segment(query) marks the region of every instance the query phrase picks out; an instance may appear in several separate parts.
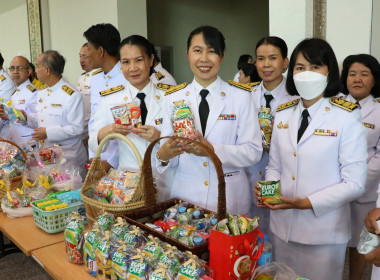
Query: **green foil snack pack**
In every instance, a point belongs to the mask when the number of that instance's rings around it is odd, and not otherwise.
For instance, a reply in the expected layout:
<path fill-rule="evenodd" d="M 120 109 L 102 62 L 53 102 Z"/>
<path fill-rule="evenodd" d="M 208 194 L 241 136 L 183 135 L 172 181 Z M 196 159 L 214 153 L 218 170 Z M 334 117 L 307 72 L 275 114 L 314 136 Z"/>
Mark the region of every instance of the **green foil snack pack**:
<path fill-rule="evenodd" d="M 282 194 L 281 195 L 281 190 L 280 181 L 258 181 L 257 184 L 259 185 L 261 194 L 261 200 L 258 202 L 263 205 L 265 201 L 266 202 L 270 204 L 280 204 L 283 202 L 280 198 Z"/>

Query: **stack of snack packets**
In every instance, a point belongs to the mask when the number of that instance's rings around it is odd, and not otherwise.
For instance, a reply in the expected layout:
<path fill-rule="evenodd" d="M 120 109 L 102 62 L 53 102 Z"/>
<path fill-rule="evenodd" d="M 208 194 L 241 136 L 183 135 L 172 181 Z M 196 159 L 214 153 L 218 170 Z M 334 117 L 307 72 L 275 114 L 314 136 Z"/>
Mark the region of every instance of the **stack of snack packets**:
<path fill-rule="evenodd" d="M 235 236 L 247 233 L 255 230 L 259 224 L 259 217 L 249 218 L 242 215 L 232 216 L 234 215 L 228 214 L 227 215 L 227 219 L 224 219 L 217 223 L 218 224 L 214 227 L 217 231 L 222 232 L 229 235 Z"/>
<path fill-rule="evenodd" d="M 173 102 L 173 108 L 172 123 L 174 131 L 176 135 L 176 136 L 181 137 L 188 138 L 193 140 L 197 139 L 197 134 L 195 129 L 194 120 L 194 116 L 189 105 L 184 102 L 186 101 L 182 100 L 177 101 Z"/>

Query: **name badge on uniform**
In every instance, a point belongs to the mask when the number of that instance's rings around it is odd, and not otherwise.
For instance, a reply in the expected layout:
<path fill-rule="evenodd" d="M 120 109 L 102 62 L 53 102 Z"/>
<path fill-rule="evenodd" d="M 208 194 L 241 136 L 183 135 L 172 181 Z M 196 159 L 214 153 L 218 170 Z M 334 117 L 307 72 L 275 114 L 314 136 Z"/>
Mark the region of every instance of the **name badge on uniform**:
<path fill-rule="evenodd" d="M 156 119 L 155 122 L 156 125 L 162 124 L 163 120 L 163 118 L 158 118 L 160 119 Z"/>
<path fill-rule="evenodd" d="M 363 122 L 363 125 L 368 128 L 373 129 L 375 128 L 375 125 L 370 123 Z"/>
<path fill-rule="evenodd" d="M 325 129 L 315 129 L 314 131 L 314 135 L 329 136 L 337 136 L 338 132 L 337 130 L 333 131 Z"/>
<path fill-rule="evenodd" d="M 25 100 L 18 100 L 18 104 L 25 104 Z"/>
<path fill-rule="evenodd" d="M 51 104 L 52 107 L 62 107 L 62 104 Z"/>
<path fill-rule="evenodd" d="M 236 114 L 220 114 L 220 117 L 219 115 L 218 120 L 236 120 Z"/>

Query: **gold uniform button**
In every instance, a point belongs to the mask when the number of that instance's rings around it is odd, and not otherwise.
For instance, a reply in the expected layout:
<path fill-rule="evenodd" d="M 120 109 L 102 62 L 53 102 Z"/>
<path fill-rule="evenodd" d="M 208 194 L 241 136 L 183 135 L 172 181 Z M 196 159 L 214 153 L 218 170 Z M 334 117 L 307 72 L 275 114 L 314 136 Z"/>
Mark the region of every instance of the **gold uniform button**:
<path fill-rule="evenodd" d="M 208 166 L 208 163 L 207 162 L 203 162 L 203 166 L 206 167 Z"/>
<path fill-rule="evenodd" d="M 104 84 L 107 86 L 108 86 L 108 83 Z"/>
<path fill-rule="evenodd" d="M 296 152 L 294 152 L 294 157 L 296 157 Z"/>
<path fill-rule="evenodd" d="M 45 121 L 43 120 L 45 119 L 41 119 L 41 122 Z"/>
<path fill-rule="evenodd" d="M 206 180 L 204 183 L 205 186 L 208 186 L 209 184 L 208 180 L 207 182 Z"/>
<path fill-rule="evenodd" d="M 48 107 L 45 105 L 44 108 L 45 109 Z"/>
<path fill-rule="evenodd" d="M 188 91 L 184 94 L 187 96 L 191 95 L 190 94 L 190 92 Z"/>
<path fill-rule="evenodd" d="M 292 176 L 292 180 L 295 180 L 295 176 Z"/>
<path fill-rule="evenodd" d="M 128 99 L 127 95 L 125 98 L 124 96 L 124 101 L 127 101 Z"/>
<path fill-rule="evenodd" d="M 50 96 L 50 93 L 46 94 L 49 96 Z"/>

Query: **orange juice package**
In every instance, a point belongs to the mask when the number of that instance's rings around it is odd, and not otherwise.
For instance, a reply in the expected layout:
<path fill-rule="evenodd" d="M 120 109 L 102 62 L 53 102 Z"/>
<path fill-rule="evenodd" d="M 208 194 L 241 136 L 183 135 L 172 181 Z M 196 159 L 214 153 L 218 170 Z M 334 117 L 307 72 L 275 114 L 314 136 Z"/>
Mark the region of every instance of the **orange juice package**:
<path fill-rule="evenodd" d="M 270 204 L 280 204 L 283 202 L 280 198 L 282 194 L 281 195 L 281 190 L 280 181 L 258 181 L 257 184 L 259 185 L 261 193 L 261 199 L 260 204 L 262 204 L 266 202 Z"/>

